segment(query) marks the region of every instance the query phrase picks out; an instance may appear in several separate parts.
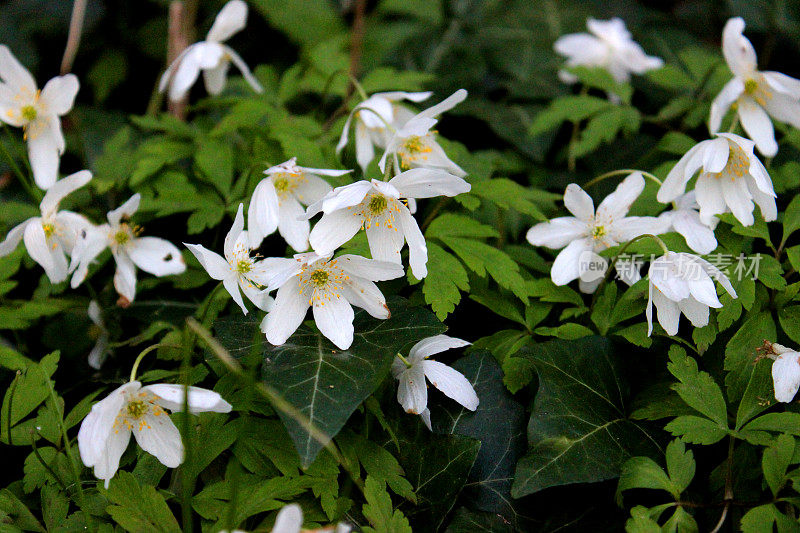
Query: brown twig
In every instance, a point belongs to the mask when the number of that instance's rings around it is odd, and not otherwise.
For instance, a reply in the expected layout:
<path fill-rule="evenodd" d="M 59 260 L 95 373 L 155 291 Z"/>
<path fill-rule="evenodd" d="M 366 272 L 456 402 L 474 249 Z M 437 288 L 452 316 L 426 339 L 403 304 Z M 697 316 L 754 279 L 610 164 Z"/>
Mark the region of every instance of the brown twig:
<path fill-rule="evenodd" d="M 71 71 L 79 47 L 85 15 L 87 0 L 74 0 L 73 7 L 68 33 L 67 42 L 61 64 L 60 71 L 61 75 L 65 75 Z"/>
<path fill-rule="evenodd" d="M 177 0 L 173 0 L 169 6 L 167 57 L 167 65 L 171 64 L 190 44 L 190 34 L 194 25 L 194 18 L 196 14 L 196 3 Z M 187 111 L 188 95 L 177 101 L 168 100 L 168 112 L 181 120 L 185 119 Z"/>

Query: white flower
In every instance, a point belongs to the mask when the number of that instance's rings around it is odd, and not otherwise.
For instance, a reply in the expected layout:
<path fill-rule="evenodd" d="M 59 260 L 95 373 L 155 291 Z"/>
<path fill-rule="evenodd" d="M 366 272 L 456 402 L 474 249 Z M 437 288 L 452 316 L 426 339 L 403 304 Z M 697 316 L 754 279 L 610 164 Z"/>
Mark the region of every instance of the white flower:
<path fill-rule="evenodd" d="M 595 211 L 591 197 L 578 184 L 568 184 L 564 196 L 565 208 L 575 216 L 556 218 L 533 226 L 527 233 L 527 239 L 533 246 L 543 246 L 554 249 L 563 249 L 556 257 L 551 270 L 551 280 L 557 285 L 563 285 L 580 278 L 584 292 L 592 292 L 603 275 L 608 263 L 598 252 L 625 242 L 643 234 L 655 234 L 664 233 L 669 225 L 667 221 L 653 217 L 626 217 L 628 210 L 644 189 L 645 183 L 642 174 L 636 171 L 624 179 L 613 192 L 604 199 Z"/>
<path fill-rule="evenodd" d="M 355 107 L 349 115 L 342 132 L 337 148 L 337 154 L 348 144 L 351 120 L 355 119 L 355 148 L 357 161 L 364 173 L 375 154 L 375 147 L 384 148 L 391 137 L 392 130 L 402 127 L 409 119 L 413 118 L 413 113 L 403 106 L 395 102 L 402 100 L 408 100 L 414 102 L 422 102 L 431 96 L 432 92 L 418 92 L 414 93 L 397 91 L 393 92 L 375 93 Z"/>
<path fill-rule="evenodd" d="M 675 208 L 663 213 L 658 217 L 668 221 L 672 230 L 682 235 L 685 239 L 688 246 L 698 254 L 705 255 L 713 251 L 717 246 L 714 230 L 719 221 L 716 217 L 711 219 L 708 224 L 701 222 L 699 211 L 699 206 L 696 200 L 695 191 L 693 190 L 678 197 L 674 202 Z"/>
<path fill-rule="evenodd" d="M 684 193 L 687 183 L 699 169 L 700 173 L 694 187 L 701 222 L 710 226 L 716 215 L 730 211 L 744 227 L 754 224 L 754 202 L 758 205 L 765 220 L 772 221 L 777 218 L 776 197 L 771 180 L 765 168 L 753 152 L 754 142 L 731 133 L 717 133 L 717 138 L 698 143 L 683 156 L 667 176 L 657 195 L 657 200 L 665 204 L 672 201 Z"/>
<path fill-rule="evenodd" d="M 385 171 L 386 159 L 392 156 L 396 171 L 419 168 L 439 169 L 463 178 L 466 174 L 458 165 L 449 159 L 442 148 L 436 141 L 434 132 L 430 130 L 437 124 L 438 120 L 433 118 L 451 109 L 466 99 L 468 91 L 460 89 L 440 103 L 420 112 L 395 130 L 387 142 L 385 151 L 379 163 L 380 171 Z"/>
<path fill-rule="evenodd" d="M 70 111 L 79 88 L 79 83 L 76 75 L 70 74 L 53 78 L 39 92 L 36 82 L 29 72 L 20 64 L 5 45 L 0 45 L 0 120 L 12 126 L 23 128 L 27 144 L 30 163 L 36 184 L 43 189 L 47 189 L 57 181 L 60 158 L 66 148 L 59 117 L 64 115 Z"/>
<path fill-rule="evenodd" d="M 668 252 L 651 263 L 648 274 L 649 280 L 649 293 L 646 314 L 648 325 L 648 337 L 652 332 L 652 307 L 655 303 L 658 321 L 669 335 L 677 335 L 680 315 L 682 312 L 696 328 L 708 325 L 710 307 L 719 308 L 723 306 L 718 298 L 713 280 L 717 280 L 732 298 L 738 296 L 726 276 L 715 266 L 699 257 L 686 253 Z"/>
<path fill-rule="evenodd" d="M 282 345 L 301 324 L 309 307 L 313 308 L 314 319 L 321 333 L 342 350 L 348 349 L 353 341 L 353 323 L 354 313 L 351 305 L 363 308 L 372 316 L 379 319 L 385 319 L 391 316 L 384 297 L 374 282 L 394 279 L 403 276 L 403 267 L 394 263 L 368 259 L 353 255 L 343 255 L 333 259 L 310 252 L 295 255 L 293 259 L 283 259 L 287 280 L 274 283 L 279 286 L 273 307 L 261 323 L 261 331 L 265 333 L 268 341 L 275 345 Z"/>
<path fill-rule="evenodd" d="M 566 66 L 571 67 L 579 66 L 600 67 L 608 71 L 618 83 L 629 82 L 632 73 L 641 74 L 661 67 L 664 63 L 660 58 L 646 55 L 640 45 L 633 41 L 622 20 L 616 17 L 606 21 L 587 18 L 587 28 L 591 33 L 577 33 L 561 36 L 554 44 L 554 49 L 558 54 L 567 57 Z M 576 76 L 562 69 L 559 73 L 560 79 L 567 83 L 577 82 Z"/>
<path fill-rule="evenodd" d="M 302 531 L 303 515 L 301 507 L 297 504 L 288 504 L 281 508 L 276 517 L 271 533 L 299 533 Z M 335 528 L 331 527 L 322 528 L 314 531 L 323 531 L 331 533 L 348 533 L 353 529 L 345 523 L 338 523 Z"/>
<path fill-rule="evenodd" d="M 136 291 L 136 267 L 156 276 L 179 274 L 185 271 L 185 264 L 178 248 L 166 240 L 154 237 L 138 237 L 142 229 L 127 222 L 138 209 L 141 197 L 138 192 L 122 205 L 107 214 L 108 224 L 86 228 L 80 235 L 72 255 L 70 271 L 74 271 L 70 284 L 74 289 L 85 279 L 90 264 L 106 247 L 110 247 L 117 266 L 114 278 L 114 284 L 116 291 L 130 302 L 134 300 Z"/>
<path fill-rule="evenodd" d="M 94 467 L 94 476 L 105 481 L 106 488 L 119 467 L 119 461 L 128 444 L 132 432 L 140 446 L 167 467 L 176 468 L 183 460 L 183 447 L 179 431 L 164 410 L 179 411 L 184 407 L 184 385 L 156 384 L 142 387 L 140 382 L 132 381 L 123 385 L 95 404 L 82 423 L 78 435 L 78 442 L 81 459 L 87 467 Z M 188 404 L 190 413 L 209 412 L 228 413 L 232 406 L 215 392 L 197 387 L 189 387 Z"/>
<path fill-rule="evenodd" d="M 240 56 L 223 42 L 245 27 L 247 16 L 247 4 L 242 0 L 230 0 L 220 11 L 207 35 L 206 40 L 195 43 L 185 49 L 172 63 L 160 79 L 159 92 L 164 92 L 169 84 L 169 99 L 176 102 L 186 95 L 202 70 L 206 91 L 212 95 L 217 95 L 224 89 L 228 69 L 231 62 L 235 64 L 255 92 L 262 93 L 263 89 Z"/>
<path fill-rule="evenodd" d="M 787 403 L 792 401 L 797 392 L 800 387 L 800 353 L 796 351 L 776 343 L 771 343 L 771 349 L 772 353 L 767 355 L 774 360 L 771 371 L 774 384 L 775 397 L 777 401 Z"/>
<path fill-rule="evenodd" d="M 241 297 L 239 289 L 259 308 L 266 311 L 271 307 L 273 300 L 268 294 L 267 288 L 271 281 L 270 265 L 275 259 L 254 260 L 250 255 L 251 249 L 249 244 L 248 233 L 244 229 L 243 205 L 240 204 L 233 224 L 224 241 L 224 258 L 218 254 L 207 249 L 201 245 L 183 243 L 194 255 L 213 279 L 222 281 L 225 288 L 246 315 L 248 311 Z"/>
<path fill-rule="evenodd" d="M 313 228 L 309 238 L 312 248 L 320 255 L 328 255 L 352 238 L 360 229 L 365 228 L 372 258 L 401 264 L 400 251 L 406 241 L 409 246 L 409 263 L 416 279 L 423 279 L 427 274 L 427 249 L 424 237 L 410 209 L 401 199 L 406 199 L 410 202 L 418 198 L 429 198 L 437 196 L 453 196 L 470 191 L 471 185 L 461 178 L 442 170 L 418 168 L 400 173 L 387 182 L 376 181 L 361 181 L 335 189 L 321 200 L 308 208 L 306 217 L 311 217 L 321 211 L 324 215 Z"/>
<path fill-rule="evenodd" d="M 90 334 L 96 338 L 96 342 L 88 356 L 88 363 L 91 368 L 100 369 L 108 354 L 109 340 L 110 336 L 102 316 L 102 311 L 97 301 L 93 300 L 88 304 L 87 314 L 95 326 Z"/>
<path fill-rule="evenodd" d="M 770 116 L 776 120 L 787 123 L 795 127 L 800 127 L 800 81 L 778 72 L 758 72 L 756 54 L 749 40 L 742 35 L 745 25 L 743 18 L 737 17 L 728 20 L 724 28 L 722 44 L 724 57 L 734 77 L 724 87 L 712 103 L 709 122 L 709 131 L 715 133 L 719 131 L 723 117 L 734 104 L 743 128 L 754 141 L 760 152 L 767 157 L 772 157 L 777 153 L 778 149 Z"/>
<path fill-rule="evenodd" d="M 304 207 L 319 200 L 332 190 L 331 186 L 319 176 L 343 176 L 352 170 L 337 170 L 300 167 L 296 165 L 296 157 L 268 169 L 264 172 L 268 177 L 264 179 L 256 186 L 248 210 L 248 233 L 250 240 L 250 247 L 254 249 L 258 247 L 266 236 L 278 230 L 280 234 L 295 251 L 300 252 L 306 251 L 309 245 L 308 240 L 310 225 L 306 218 L 300 219 L 305 213 Z"/>
<path fill-rule="evenodd" d="M 431 429 L 430 412 L 427 406 L 427 389 L 426 378 L 437 389 L 469 410 L 474 411 L 479 404 L 479 400 L 470 382 L 459 372 L 442 363 L 427 359 L 432 355 L 454 348 L 468 346 L 469 342 L 444 335 L 438 335 L 421 340 L 412 347 L 406 360 L 396 356 L 392 366 L 392 375 L 399 381 L 397 399 L 406 412 L 420 415 L 428 428 Z"/>
<path fill-rule="evenodd" d="M 68 262 L 65 254 L 72 254 L 78 236 L 91 225 L 85 217 L 70 211 L 58 211 L 59 203 L 72 192 L 88 183 L 93 175 L 88 171 L 84 170 L 63 178 L 49 188 L 40 204 L 41 216 L 28 219 L 10 230 L 4 241 L 0 243 L 0 257 L 8 255 L 23 241 L 30 256 L 41 266 L 52 283 L 58 283 L 65 280 L 68 274 Z"/>

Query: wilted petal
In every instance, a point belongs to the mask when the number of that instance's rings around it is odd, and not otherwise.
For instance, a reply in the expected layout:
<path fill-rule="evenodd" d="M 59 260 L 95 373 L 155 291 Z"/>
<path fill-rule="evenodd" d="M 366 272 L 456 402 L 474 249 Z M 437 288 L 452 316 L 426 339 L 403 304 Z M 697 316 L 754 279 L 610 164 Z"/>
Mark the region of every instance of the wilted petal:
<path fill-rule="evenodd" d="M 400 404 L 407 413 L 416 414 L 421 414 L 427 407 L 427 386 L 425 382 L 425 374 L 422 366 L 418 364 L 405 370 L 398 378 L 399 382 L 398 384 L 397 399 Z"/>
<path fill-rule="evenodd" d="M 771 371 L 774 383 L 775 397 L 777 401 L 787 403 L 792 401 L 797 392 L 800 387 L 800 354 L 793 351 L 789 351 L 777 358 L 773 363 Z"/>

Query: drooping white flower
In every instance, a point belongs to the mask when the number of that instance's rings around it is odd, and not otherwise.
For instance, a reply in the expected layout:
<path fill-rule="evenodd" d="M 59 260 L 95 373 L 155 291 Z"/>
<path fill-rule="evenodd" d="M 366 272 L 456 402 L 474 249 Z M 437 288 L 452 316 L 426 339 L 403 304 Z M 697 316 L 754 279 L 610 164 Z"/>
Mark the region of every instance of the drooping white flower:
<path fill-rule="evenodd" d="M 114 390 L 105 398 L 95 404 L 82 423 L 78 435 L 78 442 L 81 459 L 87 467 L 93 467 L 95 476 L 105 482 L 106 489 L 118 469 L 120 459 L 128 444 L 132 433 L 141 448 L 153 455 L 165 466 L 175 468 L 180 465 L 184 457 L 180 433 L 165 410 L 181 411 L 184 405 L 184 386 L 171 384 L 155 384 L 142 387 L 139 381 L 131 381 Z M 189 387 L 188 396 L 188 405 L 190 413 L 209 412 L 228 413 L 232 406 L 215 392 L 203 388 Z"/>
<path fill-rule="evenodd" d="M 777 218 L 776 197 L 770 177 L 763 165 L 754 154 L 752 141 L 731 133 L 717 133 L 717 138 L 700 142 L 688 151 L 668 174 L 657 195 L 658 202 L 669 203 L 684 193 L 688 181 L 699 171 L 695 187 L 696 201 L 700 209 L 699 215 L 702 223 L 711 226 L 716 215 L 730 211 L 743 226 L 754 224 L 753 203 L 758 204 L 765 221 L 772 221 Z"/>
<path fill-rule="evenodd" d="M 88 306 L 87 313 L 94 326 L 91 336 L 96 337 L 96 342 L 88 356 L 88 363 L 91 368 L 96 369 L 100 369 L 108 354 L 110 336 L 105 324 L 100 306 L 95 300 L 91 300 Z"/>
<path fill-rule="evenodd" d="M 137 192 L 120 207 L 107 213 L 108 223 L 84 229 L 76 242 L 69 271 L 74 271 L 70 284 L 74 289 L 85 279 L 89 266 L 106 247 L 110 247 L 117 266 L 114 278 L 114 284 L 116 291 L 130 302 L 134 300 L 136 292 L 136 267 L 156 276 L 163 276 L 183 273 L 186 267 L 180 252 L 176 246 L 166 240 L 154 237 L 138 237 L 142 229 L 127 222 L 138 209 L 141 198 Z"/>
<path fill-rule="evenodd" d="M 626 217 L 630 207 L 644 189 L 645 183 L 641 173 L 635 172 L 624 179 L 613 192 L 604 199 L 595 211 L 591 197 L 578 184 L 568 184 L 564 197 L 565 208 L 575 216 L 556 218 L 533 226 L 527 233 L 527 241 L 535 246 L 543 246 L 554 249 L 563 249 L 556 257 L 551 270 L 551 280 L 557 285 L 563 285 L 580 278 L 584 292 L 592 292 L 607 269 L 608 261 L 597 253 L 641 235 L 664 233 L 670 225 L 667 221 L 653 217 Z"/>
<path fill-rule="evenodd" d="M 296 157 L 288 161 L 268 169 L 264 173 L 268 176 L 256 186 L 248 210 L 248 233 L 250 240 L 250 247 L 254 249 L 258 247 L 266 236 L 278 230 L 280 234 L 296 252 L 305 252 L 309 245 L 308 240 L 310 225 L 307 218 L 301 218 L 305 213 L 304 207 L 317 202 L 332 190 L 331 186 L 319 176 L 343 176 L 352 170 L 319 169 L 296 166 Z"/>
<path fill-rule="evenodd" d="M 279 286 L 273 307 L 261 323 L 261 329 L 270 343 L 277 345 L 285 343 L 301 324 L 309 307 L 313 308 L 314 320 L 321 333 L 342 350 L 348 349 L 353 341 L 353 305 L 363 308 L 372 316 L 379 319 L 385 319 L 391 316 L 383 295 L 374 282 L 394 279 L 403 276 L 403 267 L 395 263 L 368 259 L 354 255 L 343 255 L 333 259 L 308 252 L 283 260 L 287 280 L 274 283 Z"/>
<path fill-rule="evenodd" d="M 444 335 L 438 335 L 421 340 L 412 347 L 406 360 L 396 356 L 392 366 L 392 375 L 399 381 L 397 399 L 406 412 L 420 415 L 427 427 L 431 429 L 430 411 L 427 406 L 427 389 L 426 378 L 437 389 L 469 410 L 474 411 L 479 404 L 479 400 L 470 381 L 459 372 L 442 363 L 428 359 L 432 355 L 454 348 L 468 346 L 469 342 Z"/>
<path fill-rule="evenodd" d="M 231 62 L 239 69 L 247 82 L 258 94 L 264 90 L 255 78 L 242 58 L 232 48 L 222 43 L 245 27 L 247 16 L 247 4 L 242 0 L 230 0 L 220 11 L 207 35 L 206 40 L 195 43 L 186 48 L 172 63 L 160 79 L 159 92 L 164 92 L 169 85 L 169 99 L 176 102 L 184 97 L 202 72 L 206 89 L 209 94 L 216 95 L 223 90 L 226 82 L 227 72 Z"/>
<path fill-rule="evenodd" d="M 658 321 L 670 336 L 678 333 L 679 319 L 682 312 L 695 327 L 702 327 L 708 324 L 710 307 L 718 308 L 723 307 L 717 296 L 714 280 L 720 283 L 732 298 L 737 298 L 736 293 L 725 274 L 715 266 L 701 258 L 688 253 L 668 252 L 651 263 L 648 274 L 649 280 L 649 293 L 646 314 L 648 325 L 648 337 L 652 332 L 652 308 L 655 303 Z"/>
<path fill-rule="evenodd" d="M 562 36 L 554 43 L 554 51 L 567 58 L 566 67 L 582 66 L 603 68 L 608 71 L 618 83 L 629 82 L 631 74 L 642 74 L 661 67 L 664 63 L 660 58 L 646 55 L 641 46 L 632 40 L 623 20 L 616 17 L 606 21 L 588 18 L 587 27 L 590 33 L 575 33 Z M 559 78 L 566 83 L 576 83 L 577 77 L 565 70 L 560 70 Z"/>
<path fill-rule="evenodd" d="M 271 282 L 273 275 L 270 271 L 270 265 L 277 259 L 256 260 L 250 256 L 251 250 L 247 231 L 244 231 L 243 205 L 240 204 L 233 224 L 224 241 L 224 258 L 218 254 L 207 249 L 201 245 L 183 243 L 194 255 L 212 278 L 223 282 L 224 287 L 246 315 L 248 311 L 241 297 L 239 289 L 260 309 L 268 311 L 274 301 L 268 294 L 267 289 Z"/>
<path fill-rule="evenodd" d="M 59 283 L 67 278 L 69 264 L 65 255 L 72 254 L 78 236 L 92 224 L 84 217 L 71 211 L 58 211 L 59 203 L 69 194 L 88 183 L 92 176 L 89 171 L 84 170 L 64 178 L 49 188 L 40 204 L 41 216 L 28 219 L 10 230 L 4 241 L 0 243 L 0 257 L 8 255 L 23 241 L 31 258 L 41 265 L 52 284 Z"/>
<path fill-rule="evenodd" d="M 311 231 L 309 239 L 312 247 L 319 255 L 328 255 L 348 241 L 361 229 L 365 228 L 372 259 L 401 263 L 400 251 L 406 241 L 409 246 L 409 263 L 416 279 L 423 279 L 427 274 L 427 249 L 424 237 L 408 206 L 400 199 L 405 199 L 410 202 L 416 199 L 440 196 L 455 196 L 469 191 L 471 187 L 464 179 L 442 170 L 421 168 L 416 168 L 398 174 L 387 182 L 377 181 L 361 181 L 335 189 L 321 200 L 309 207 L 306 216 L 310 217 L 320 212 L 325 213 Z"/>
<path fill-rule="evenodd" d="M 281 508 L 276 517 L 271 533 L 299 533 L 302 531 L 303 515 L 301 507 L 297 504 L 288 504 Z M 314 531 L 323 531 L 333 533 L 348 533 L 353 529 L 348 524 L 341 522 L 334 527 L 327 527 Z"/>
<path fill-rule="evenodd" d="M 709 224 L 703 223 L 700 218 L 699 207 L 696 200 L 695 191 L 693 190 L 678 197 L 674 202 L 674 209 L 662 213 L 659 217 L 668 221 L 672 230 L 682 235 L 690 248 L 698 254 L 705 255 L 713 251 L 717 246 L 714 230 L 719 221 L 717 218 L 712 218 Z"/>
<path fill-rule="evenodd" d="M 357 162 L 364 172 L 375 155 L 375 147 L 384 148 L 391 137 L 393 129 L 401 128 L 406 122 L 414 116 L 412 112 L 397 102 L 404 100 L 415 102 L 422 102 L 431 96 L 432 92 L 395 92 L 375 93 L 359 104 L 352 110 L 345 124 L 336 149 L 338 154 L 349 142 L 349 133 L 351 122 L 355 118 L 355 146 Z"/>
<path fill-rule="evenodd" d="M 756 54 L 751 42 L 742 34 L 746 23 L 741 17 L 730 18 L 724 27 L 722 43 L 724 57 L 734 77 L 724 87 L 712 103 L 709 121 L 709 132 L 714 133 L 719 131 L 723 117 L 734 104 L 742 126 L 764 156 L 771 157 L 777 153 L 778 149 L 770 116 L 778 121 L 787 123 L 797 128 L 800 127 L 800 81 L 778 72 L 767 71 L 763 72 L 758 71 Z"/>
<path fill-rule="evenodd" d="M 443 101 L 419 113 L 408 120 L 401 126 L 396 129 L 386 143 L 385 151 L 379 163 L 379 168 L 384 172 L 387 159 L 391 156 L 396 172 L 417 168 L 439 169 L 461 177 L 465 176 L 466 172 L 455 163 L 451 161 L 436 140 L 435 133 L 431 129 L 437 124 L 438 120 L 434 118 L 442 113 L 451 109 L 466 99 L 468 91 L 460 89 Z"/>
<path fill-rule="evenodd" d="M 796 350 L 791 349 L 776 343 L 770 343 L 771 353 L 765 354 L 774 360 L 771 371 L 774 385 L 774 393 L 777 401 L 787 403 L 792 401 L 797 392 L 800 387 L 800 353 Z"/>
<path fill-rule="evenodd" d="M 57 181 L 61 153 L 65 151 L 65 142 L 59 117 L 64 115 L 70 111 L 79 88 L 79 83 L 76 75 L 70 74 L 53 78 L 39 91 L 35 80 L 31 75 L 14 57 L 7 46 L 0 44 L 0 120 L 12 126 L 23 128 L 28 150 L 29 159 L 35 182 L 41 189 L 47 189 Z"/>

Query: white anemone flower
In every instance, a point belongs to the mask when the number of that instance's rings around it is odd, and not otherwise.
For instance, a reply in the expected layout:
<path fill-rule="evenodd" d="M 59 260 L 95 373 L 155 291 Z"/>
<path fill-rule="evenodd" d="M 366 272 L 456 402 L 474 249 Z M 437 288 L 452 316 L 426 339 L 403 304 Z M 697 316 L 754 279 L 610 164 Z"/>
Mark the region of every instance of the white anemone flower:
<path fill-rule="evenodd" d="M 108 355 L 110 335 L 103 318 L 102 311 L 96 300 L 91 300 L 88 306 L 87 313 L 94 326 L 90 332 L 90 336 L 94 337 L 96 341 L 88 356 L 88 363 L 91 368 L 96 369 L 100 369 Z"/>
<path fill-rule="evenodd" d="M 271 282 L 270 265 L 275 259 L 257 260 L 250 255 L 251 251 L 248 234 L 244 229 L 243 204 L 240 204 L 234 222 L 224 241 L 224 258 L 218 254 L 207 249 L 201 245 L 183 243 L 190 250 L 213 279 L 222 281 L 224 287 L 246 316 L 248 311 L 241 297 L 239 289 L 260 309 L 266 311 L 271 307 L 273 300 L 268 294 L 267 288 Z"/>
<path fill-rule="evenodd" d="M 384 153 L 379 163 L 379 167 L 384 173 L 387 158 L 392 157 L 396 172 L 416 168 L 440 169 L 460 177 L 466 176 L 466 172 L 448 158 L 444 151 L 436 141 L 435 132 L 430 130 L 439 122 L 435 117 L 451 109 L 466 99 L 468 91 L 460 89 L 443 101 L 415 115 L 395 130 L 387 142 Z"/>
<path fill-rule="evenodd" d="M 718 308 L 723 307 L 717 296 L 714 280 L 720 283 L 732 298 L 737 298 L 736 293 L 726 275 L 712 264 L 699 257 L 686 253 L 679 253 L 669 251 L 651 263 L 648 274 L 649 280 L 649 293 L 646 314 L 648 325 L 648 337 L 652 332 L 652 308 L 654 304 L 657 310 L 657 320 L 670 336 L 678 333 L 679 319 L 682 312 L 696 328 L 708 325 L 709 318 L 709 307 Z"/>
<path fill-rule="evenodd" d="M 123 385 L 95 404 L 82 423 L 78 435 L 78 444 L 81 458 L 86 467 L 94 467 L 94 474 L 99 479 L 104 480 L 106 489 L 118 469 L 120 459 L 128 445 L 132 433 L 141 448 L 156 457 L 161 463 L 170 468 L 175 468 L 183 462 L 184 454 L 180 433 L 165 410 L 180 411 L 184 408 L 184 386 L 172 384 L 155 384 L 142 387 L 140 382 L 132 381 Z M 188 405 L 190 413 L 211 412 L 226 413 L 231 411 L 232 406 L 217 393 L 203 388 L 188 387 Z"/>
<path fill-rule="evenodd" d="M 714 218 L 707 224 L 700 219 L 699 208 L 696 199 L 696 192 L 692 190 L 678 197 L 674 202 L 674 208 L 659 215 L 659 217 L 668 221 L 672 230 L 683 236 L 688 246 L 698 254 L 705 255 L 710 253 L 717 248 L 718 244 L 713 231 L 720 220 Z"/>
<path fill-rule="evenodd" d="M 791 349 L 776 343 L 769 343 L 770 351 L 764 355 L 774 360 L 771 371 L 774 385 L 774 393 L 777 401 L 787 403 L 792 401 L 797 392 L 800 387 L 800 353 L 796 350 Z"/>
<path fill-rule="evenodd" d="M 258 247 L 266 236 L 278 230 L 280 234 L 296 252 L 305 252 L 309 245 L 308 240 L 310 225 L 307 219 L 301 218 L 305 212 L 304 207 L 317 202 L 333 189 L 321 176 L 343 176 L 352 170 L 319 169 L 296 166 L 296 157 L 290 160 L 268 169 L 263 173 L 267 175 L 255 188 L 248 210 L 248 233 L 250 240 L 250 247 L 254 249 Z"/>
<path fill-rule="evenodd" d="M 28 219 L 10 230 L 4 241 L 0 243 L 0 257 L 8 255 L 23 241 L 31 258 L 41 265 L 52 284 L 59 283 L 67 278 L 69 264 L 65 255 L 73 253 L 76 240 L 82 232 L 91 226 L 90 222 L 83 216 L 70 211 L 58 211 L 59 203 L 69 194 L 88 183 L 92 177 L 91 172 L 84 170 L 64 178 L 48 189 L 40 204 L 41 216 Z"/>
<path fill-rule="evenodd" d="M 700 171 L 694 188 L 701 222 L 710 226 L 715 216 L 730 211 L 743 226 L 754 225 L 754 203 L 758 205 L 765 221 L 774 221 L 777 217 L 776 197 L 770 177 L 763 165 L 753 153 L 754 141 L 729 133 L 717 133 L 717 138 L 700 142 L 688 151 L 668 174 L 656 197 L 662 203 L 671 202 L 683 194 L 690 179 Z"/>
<path fill-rule="evenodd" d="M 273 307 L 261 323 L 261 331 L 265 333 L 268 341 L 274 345 L 283 345 L 302 323 L 309 306 L 313 308 L 314 320 L 321 333 L 342 350 L 348 349 L 353 341 L 353 305 L 363 308 L 372 316 L 379 319 L 387 319 L 390 315 L 384 296 L 374 282 L 395 279 L 403 275 L 402 267 L 392 262 L 378 261 L 354 255 L 342 255 L 333 259 L 319 256 L 312 252 L 294 255 L 294 259 L 284 259 L 285 281 L 274 282 L 279 286 Z"/>
<path fill-rule="evenodd" d="M 357 161 L 364 173 L 375 155 L 375 147 L 384 148 L 391 137 L 392 130 L 401 127 L 415 115 L 405 107 L 396 102 L 404 100 L 419 102 L 423 101 L 431 96 L 432 92 L 406 92 L 397 91 L 393 92 L 376 93 L 360 103 L 352 110 L 345 124 L 336 149 L 338 154 L 349 142 L 349 132 L 352 120 L 355 119 L 355 149 Z"/>
<path fill-rule="evenodd" d="M 646 55 L 641 46 L 634 41 L 626 28 L 624 21 L 616 17 L 606 21 L 588 18 L 587 27 L 590 33 L 575 33 L 562 36 L 554 43 L 554 51 L 567 58 L 566 67 L 584 66 L 591 67 L 599 67 L 607 70 L 618 83 L 628 82 L 632 74 L 642 74 L 648 71 L 660 68 L 663 64 L 663 60 L 657 57 Z M 558 77 L 566 83 L 576 83 L 577 77 L 565 70 L 561 70 Z"/>
<path fill-rule="evenodd" d="M 387 182 L 377 181 L 361 181 L 335 189 L 321 200 L 308 208 L 306 217 L 311 217 L 320 212 L 325 213 L 311 231 L 309 239 L 312 247 L 319 255 L 328 255 L 348 241 L 361 229 L 365 228 L 372 259 L 401 263 L 400 251 L 407 241 L 409 247 L 409 262 L 413 275 L 418 279 L 423 279 L 427 274 L 427 249 L 424 237 L 409 207 L 401 199 L 407 200 L 409 204 L 416 199 L 440 196 L 453 196 L 470 191 L 471 185 L 461 178 L 442 170 L 419 168 L 400 173 Z"/>
<path fill-rule="evenodd" d="M 564 285 L 576 279 L 581 280 L 581 291 L 593 292 L 608 267 L 608 261 L 597 254 L 603 250 L 626 242 L 640 235 L 664 233 L 670 225 L 666 220 L 653 217 L 626 217 L 630 207 L 643 191 L 645 184 L 642 173 L 634 172 L 628 176 L 603 200 L 595 211 L 593 200 L 581 187 L 574 183 L 567 186 L 564 196 L 565 208 L 575 216 L 555 218 L 538 224 L 529 229 L 526 236 L 528 242 L 535 246 L 543 246 L 554 249 L 563 249 L 556 257 L 551 270 L 551 279 L 555 285 Z"/>
<path fill-rule="evenodd" d="M 232 48 L 222 43 L 245 27 L 248 12 L 247 5 L 243 0 L 231 0 L 220 11 L 207 35 L 206 40 L 195 43 L 185 49 L 172 63 L 160 79 L 159 92 L 164 92 L 169 85 L 169 99 L 176 102 L 184 97 L 202 72 L 207 93 L 217 95 L 224 89 L 228 69 L 231 62 L 240 70 L 245 80 L 258 94 L 264 90 L 255 78 L 242 58 Z"/>
<path fill-rule="evenodd" d="M 81 233 L 75 247 L 69 271 L 74 271 L 70 285 L 75 288 L 85 279 L 89 266 L 106 247 L 110 247 L 117 266 L 114 278 L 114 286 L 118 293 L 130 302 L 134 300 L 136 292 L 136 267 L 158 277 L 183 273 L 186 267 L 180 252 L 176 246 L 164 239 L 153 237 L 138 237 L 142 229 L 128 221 L 138 209 L 141 198 L 138 192 L 119 207 L 107 213 L 108 223 L 88 228 Z"/>
<path fill-rule="evenodd" d="M 276 517 L 271 533 L 299 533 L 306 530 L 302 529 L 303 519 L 303 515 L 301 507 L 297 504 L 288 504 L 281 508 Z M 353 528 L 347 524 L 340 522 L 334 527 L 327 527 L 315 530 L 314 531 L 333 533 L 349 533 Z M 237 531 L 232 532 L 237 533 Z"/>
<path fill-rule="evenodd" d="M 712 103 L 709 121 L 709 132 L 714 133 L 719 131 L 723 118 L 729 109 L 734 105 L 742 126 L 764 156 L 771 157 L 777 153 L 778 149 L 770 116 L 776 120 L 800 128 L 800 81 L 778 72 L 767 71 L 763 72 L 758 71 L 756 53 L 750 41 L 742 35 L 745 25 L 743 18 L 737 17 L 728 20 L 724 28 L 722 43 L 724 57 L 734 77 L 724 87 Z"/>
<path fill-rule="evenodd" d="M 0 44 L 0 121 L 16 127 L 22 127 L 27 144 L 29 159 L 35 182 L 41 189 L 47 189 L 55 183 L 58 177 L 60 158 L 66 148 L 59 117 L 64 115 L 70 111 L 79 88 L 78 78 L 72 74 L 51 78 L 40 92 L 37 87 L 36 81 L 31 75 L 14 57 L 7 46 Z"/>
<path fill-rule="evenodd" d="M 451 349 L 468 346 L 469 342 L 445 335 L 438 335 L 421 340 L 412 347 L 407 358 L 396 357 L 392 366 L 392 375 L 399 381 L 397 399 L 407 413 L 420 415 L 429 430 L 432 429 L 429 410 L 427 406 L 428 397 L 426 379 L 437 389 L 469 410 L 475 411 L 479 403 L 479 399 L 468 379 L 456 370 L 442 363 L 428 359 L 432 355 Z"/>

